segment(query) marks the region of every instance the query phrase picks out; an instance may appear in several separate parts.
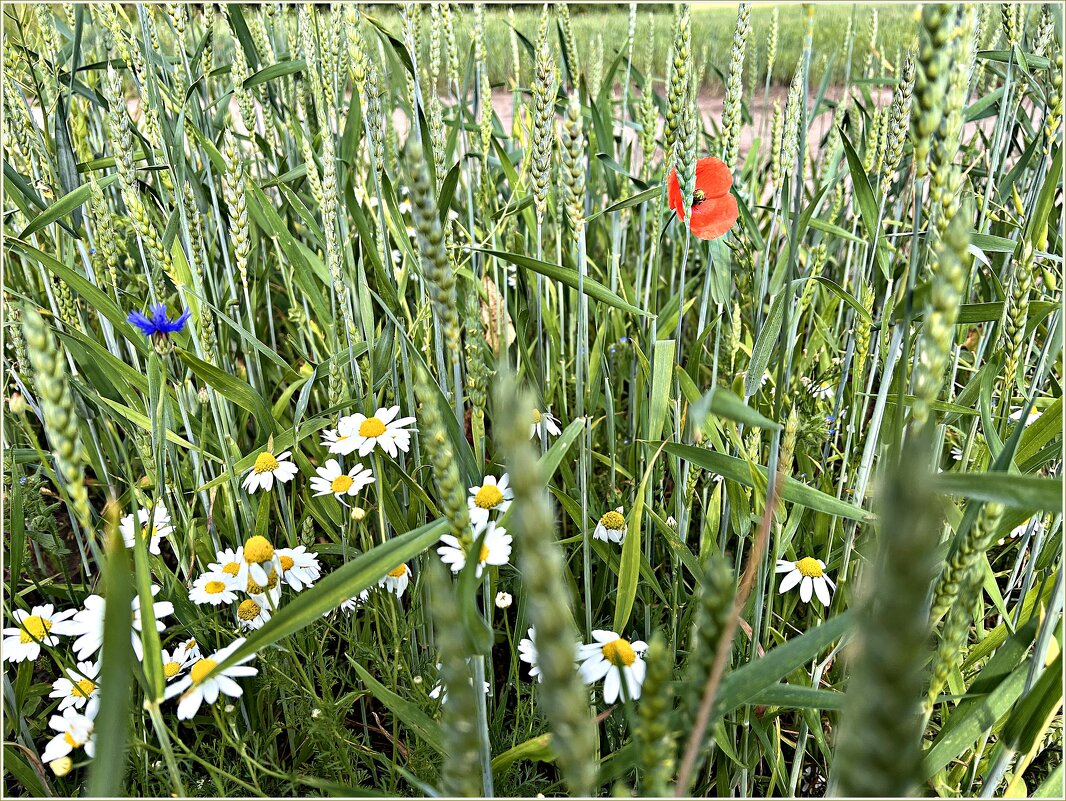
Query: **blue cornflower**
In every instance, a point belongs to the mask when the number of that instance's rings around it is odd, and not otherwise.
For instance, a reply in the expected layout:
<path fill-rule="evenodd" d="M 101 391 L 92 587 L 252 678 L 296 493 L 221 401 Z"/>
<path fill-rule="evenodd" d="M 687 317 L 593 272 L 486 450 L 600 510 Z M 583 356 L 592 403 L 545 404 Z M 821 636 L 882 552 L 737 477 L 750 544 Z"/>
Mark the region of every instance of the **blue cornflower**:
<path fill-rule="evenodd" d="M 146 336 L 154 338 L 168 338 L 172 334 L 183 330 L 192 313 L 187 310 L 179 317 L 173 321 L 168 318 L 166 304 L 157 304 L 150 307 L 150 317 L 138 311 L 131 312 L 128 317 L 128 321 L 135 326 Z"/>

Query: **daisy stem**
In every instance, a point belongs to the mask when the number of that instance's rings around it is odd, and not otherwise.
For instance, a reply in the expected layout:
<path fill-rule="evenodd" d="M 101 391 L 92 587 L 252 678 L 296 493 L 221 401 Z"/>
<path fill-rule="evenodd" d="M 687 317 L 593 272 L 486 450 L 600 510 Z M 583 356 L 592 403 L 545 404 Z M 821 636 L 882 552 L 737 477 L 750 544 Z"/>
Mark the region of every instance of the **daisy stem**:
<path fill-rule="evenodd" d="M 489 741 L 486 694 L 482 692 L 485 679 L 485 667 L 483 655 L 478 655 L 473 658 L 473 681 L 475 693 L 477 700 L 477 717 L 479 748 L 483 786 L 482 791 L 485 798 L 494 796 L 491 760 L 491 749 Z"/>
<path fill-rule="evenodd" d="M 386 529 L 386 523 L 384 509 L 384 485 L 382 475 L 382 461 L 379 453 L 375 449 L 374 456 L 374 470 L 377 494 L 377 509 L 379 524 L 381 542 L 383 543 L 387 540 Z"/>
<path fill-rule="evenodd" d="M 166 763 L 174 791 L 177 797 L 182 797 L 186 795 L 174 756 L 169 733 L 163 722 L 158 701 L 148 703 L 145 707 L 149 714 Z"/>

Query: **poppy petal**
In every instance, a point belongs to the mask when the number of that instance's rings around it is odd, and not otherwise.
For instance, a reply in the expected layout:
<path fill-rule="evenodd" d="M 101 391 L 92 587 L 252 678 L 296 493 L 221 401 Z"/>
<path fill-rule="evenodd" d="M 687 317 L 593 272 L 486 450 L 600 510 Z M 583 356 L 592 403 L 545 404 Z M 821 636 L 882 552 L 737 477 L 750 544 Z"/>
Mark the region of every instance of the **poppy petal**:
<path fill-rule="evenodd" d="M 729 193 L 722 197 L 709 197 L 694 208 L 692 216 L 691 227 L 692 233 L 700 239 L 709 240 L 723 236 L 737 221 L 739 214 L 738 204 L 735 197 Z"/>
<path fill-rule="evenodd" d="M 675 168 L 671 168 L 668 178 L 668 200 L 670 208 L 677 213 L 679 219 L 683 221 L 685 218 L 685 213 L 682 194 L 677 174 Z"/>
<path fill-rule="evenodd" d="M 701 190 L 705 193 L 706 198 L 717 198 L 727 195 L 732 185 L 732 175 L 728 166 L 720 159 L 711 157 L 698 160 L 696 167 L 696 189 Z"/>

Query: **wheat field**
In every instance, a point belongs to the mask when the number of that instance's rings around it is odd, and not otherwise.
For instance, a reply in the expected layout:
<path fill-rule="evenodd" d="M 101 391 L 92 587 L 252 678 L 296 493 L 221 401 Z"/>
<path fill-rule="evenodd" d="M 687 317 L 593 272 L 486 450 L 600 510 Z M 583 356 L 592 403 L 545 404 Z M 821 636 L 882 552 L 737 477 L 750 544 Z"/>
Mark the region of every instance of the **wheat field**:
<path fill-rule="evenodd" d="M 1056 4 L 679 4 L 94 4 L 3 4 L 3 759 L 5 796 L 383 796 L 1062 797 L 1063 479 L 1063 17 Z"/>

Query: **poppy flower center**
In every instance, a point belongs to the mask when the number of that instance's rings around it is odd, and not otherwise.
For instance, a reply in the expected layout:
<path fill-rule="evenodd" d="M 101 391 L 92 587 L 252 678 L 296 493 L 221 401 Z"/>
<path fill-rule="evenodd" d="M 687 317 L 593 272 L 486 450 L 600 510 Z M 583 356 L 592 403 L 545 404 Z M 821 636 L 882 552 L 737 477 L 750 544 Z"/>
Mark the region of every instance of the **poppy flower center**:
<path fill-rule="evenodd" d="M 404 577 L 407 571 L 407 568 L 405 564 L 401 564 L 401 565 L 389 572 L 387 576 L 394 578 L 400 578 Z"/>
<path fill-rule="evenodd" d="M 342 494 L 348 491 L 354 483 L 353 479 L 347 475 L 341 475 L 332 480 L 330 487 L 332 492 L 338 494 Z"/>
<path fill-rule="evenodd" d="M 602 651 L 604 658 L 612 664 L 619 667 L 629 667 L 636 661 L 636 654 L 630 643 L 626 639 L 619 638 L 602 646 Z"/>
<path fill-rule="evenodd" d="M 360 424 L 359 431 L 359 435 L 368 438 L 378 437 L 385 433 L 386 427 L 384 423 L 377 417 L 369 417 Z"/>
<path fill-rule="evenodd" d="M 255 474 L 261 474 L 267 472 L 274 472 L 279 466 L 279 462 L 270 452 L 264 452 L 259 455 L 256 460 L 253 469 Z"/>
<path fill-rule="evenodd" d="M 271 560 L 274 554 L 274 549 L 271 543 L 264 537 L 260 535 L 255 535 L 247 540 L 244 546 L 244 557 L 247 562 L 252 563 L 259 563 Z"/>
<path fill-rule="evenodd" d="M 225 583 L 215 580 L 205 583 L 204 590 L 209 594 L 219 594 L 225 591 L 226 587 Z"/>
<path fill-rule="evenodd" d="M 190 675 L 194 684 L 200 683 L 207 677 L 209 673 L 217 667 L 217 663 L 214 659 L 205 658 L 200 660 L 191 668 Z M 244 603 L 250 603 L 248 600 Z"/>
<path fill-rule="evenodd" d="M 618 531 L 625 528 L 625 521 L 623 515 L 617 511 L 609 511 L 601 517 L 600 522 L 607 530 Z"/>
<path fill-rule="evenodd" d="M 692 203 L 693 207 L 698 206 L 706 200 L 706 193 L 701 189 L 696 189 L 693 194 L 693 198 Z"/>
<path fill-rule="evenodd" d="M 181 668 L 180 662 L 175 661 L 171 661 L 164 664 L 163 669 L 165 678 L 170 679 L 177 675 Z"/>
<path fill-rule="evenodd" d="M 20 643 L 28 643 L 35 640 L 39 641 L 44 639 L 52 627 L 52 622 L 37 615 L 32 615 L 25 618 L 21 624 Z"/>
<path fill-rule="evenodd" d="M 480 508 L 485 509 L 491 509 L 497 506 L 503 499 L 503 495 L 496 485 L 486 484 L 480 488 L 475 497 L 475 505 Z"/>
<path fill-rule="evenodd" d="M 816 578 L 824 576 L 823 570 L 818 561 L 810 557 L 805 557 L 796 563 L 796 568 L 804 577 Z"/>
<path fill-rule="evenodd" d="M 262 607 L 251 599 L 247 599 L 239 605 L 237 612 L 239 619 L 246 621 L 252 621 L 261 614 Z M 195 671 L 195 666 L 193 670 Z"/>

